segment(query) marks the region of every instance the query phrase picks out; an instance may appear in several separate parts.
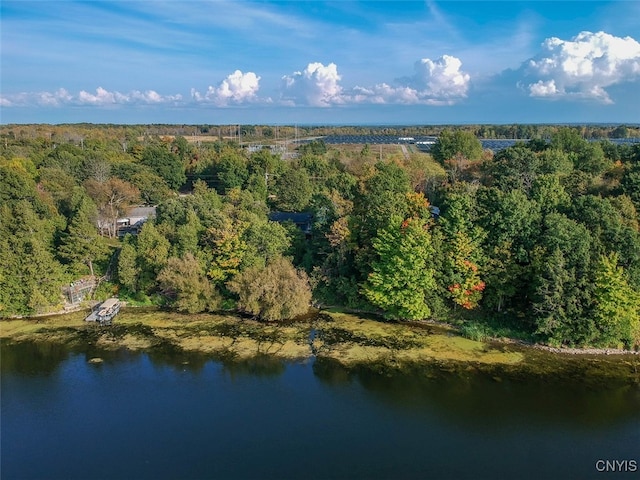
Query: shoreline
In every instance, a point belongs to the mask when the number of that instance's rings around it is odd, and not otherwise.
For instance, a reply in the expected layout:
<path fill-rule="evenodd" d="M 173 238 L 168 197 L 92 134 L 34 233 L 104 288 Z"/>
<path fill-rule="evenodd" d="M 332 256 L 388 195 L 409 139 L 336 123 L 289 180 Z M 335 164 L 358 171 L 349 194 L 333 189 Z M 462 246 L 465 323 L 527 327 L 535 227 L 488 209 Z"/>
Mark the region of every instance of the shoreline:
<path fill-rule="evenodd" d="M 229 314 L 181 314 L 152 308 L 128 307 L 121 310 L 111 326 L 102 326 L 84 320 L 86 311 L 54 316 L 0 321 L 0 341 L 6 345 L 28 343 L 57 346 L 86 356 L 87 361 L 97 361 L 119 351 L 136 352 L 165 357 L 171 361 L 191 361 L 195 357 L 234 364 L 251 363 L 261 357 L 277 363 L 312 362 L 317 369 L 329 364 L 340 366 L 348 374 L 366 371 L 377 375 L 388 376 L 407 374 L 445 379 L 452 375 L 467 380 L 479 375 L 497 381 L 559 383 L 572 382 L 591 388 L 640 388 L 640 357 L 633 352 L 605 353 L 581 350 L 579 355 L 560 349 L 554 351 L 520 341 L 502 339 L 479 341 L 464 338 L 454 326 L 423 322 L 411 325 L 387 322 L 343 313 L 319 311 L 295 322 L 267 323 Z"/>
<path fill-rule="evenodd" d="M 421 328 L 436 328 L 454 332 L 461 338 L 473 341 L 463 336 L 460 327 L 449 323 L 432 320 L 408 321 L 389 322 L 380 318 L 373 312 L 354 311 L 330 306 L 315 309 L 314 313 L 310 313 L 301 320 L 293 320 L 282 322 L 271 322 L 254 321 L 259 325 L 264 325 L 265 328 L 284 327 L 298 324 L 302 325 L 310 319 L 323 315 L 347 315 L 362 321 L 368 321 L 382 324 Z M 539 343 L 533 343 L 518 339 L 506 337 L 489 337 L 483 341 L 477 341 L 482 344 L 513 345 L 535 351 L 541 351 L 553 354 L 576 356 L 640 356 L 640 351 L 623 349 L 590 347 L 555 347 Z M 91 307 L 78 305 L 71 309 L 66 309 L 54 312 L 25 316 L 8 317 L 0 319 L 0 338 L 12 338 L 12 336 L 5 336 L 2 331 L 2 325 L 8 322 L 17 321 L 25 321 L 30 323 L 41 324 L 44 319 L 63 320 L 74 314 L 91 311 Z M 226 317 L 235 318 L 241 321 L 247 321 L 247 318 L 243 317 L 235 312 L 227 312 L 205 313 L 190 315 L 172 311 L 163 310 L 158 307 L 128 305 L 123 301 L 123 310 L 130 314 L 136 311 L 146 313 L 155 313 L 163 315 L 181 317 Z M 83 317 L 83 324 L 90 325 L 85 322 Z"/>

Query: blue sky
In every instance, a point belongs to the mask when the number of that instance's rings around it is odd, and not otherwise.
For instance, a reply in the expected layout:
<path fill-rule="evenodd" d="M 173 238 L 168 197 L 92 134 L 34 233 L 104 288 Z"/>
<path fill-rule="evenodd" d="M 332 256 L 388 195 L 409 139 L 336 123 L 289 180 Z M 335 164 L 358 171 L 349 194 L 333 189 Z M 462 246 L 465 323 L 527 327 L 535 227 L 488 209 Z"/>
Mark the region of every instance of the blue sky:
<path fill-rule="evenodd" d="M 1 27 L 0 122 L 5 123 L 48 122 L 234 124 L 378 124 L 640 122 L 640 2 L 546 1 L 525 2 L 401 1 L 173 1 L 18 1 L 4 0 L 0 3 Z"/>

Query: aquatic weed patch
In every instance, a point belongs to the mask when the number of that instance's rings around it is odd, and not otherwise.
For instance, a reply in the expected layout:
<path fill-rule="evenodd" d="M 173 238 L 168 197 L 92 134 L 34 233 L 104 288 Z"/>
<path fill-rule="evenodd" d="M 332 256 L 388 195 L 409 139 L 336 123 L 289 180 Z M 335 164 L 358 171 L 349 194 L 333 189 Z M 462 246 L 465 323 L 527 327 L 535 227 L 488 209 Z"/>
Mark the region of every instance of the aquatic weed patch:
<path fill-rule="evenodd" d="M 325 327 L 319 331 L 317 336 L 325 345 L 332 346 L 337 344 L 352 343 L 362 346 L 375 347 L 381 347 L 393 350 L 399 350 L 408 349 L 420 346 L 420 342 L 412 338 L 391 334 L 383 336 L 379 335 L 373 335 L 369 336 L 360 332 L 340 327 Z"/>
<path fill-rule="evenodd" d="M 152 354 L 180 358 L 185 354 L 201 354 L 226 361 L 246 361 L 257 356 L 266 356 L 286 361 L 296 361 L 314 357 L 318 362 L 335 361 L 346 369 L 366 368 L 381 375 L 389 375 L 393 372 L 422 371 L 427 377 L 453 374 L 467 376 L 482 373 L 493 379 L 509 378 L 515 381 L 552 380 L 597 384 L 615 378 L 624 384 L 640 385 L 640 356 L 574 355 L 554 353 L 512 342 L 477 341 L 462 337 L 453 327 L 425 324 L 403 324 L 341 313 L 321 312 L 298 321 L 279 323 L 265 323 L 250 319 L 217 314 L 182 315 L 164 311 L 126 309 L 111 327 L 84 322 L 84 313 L 36 319 L 20 319 L 0 323 L 1 337 L 13 342 L 45 342 L 66 345 L 78 350 L 87 349 L 99 351 L 147 351 Z"/>

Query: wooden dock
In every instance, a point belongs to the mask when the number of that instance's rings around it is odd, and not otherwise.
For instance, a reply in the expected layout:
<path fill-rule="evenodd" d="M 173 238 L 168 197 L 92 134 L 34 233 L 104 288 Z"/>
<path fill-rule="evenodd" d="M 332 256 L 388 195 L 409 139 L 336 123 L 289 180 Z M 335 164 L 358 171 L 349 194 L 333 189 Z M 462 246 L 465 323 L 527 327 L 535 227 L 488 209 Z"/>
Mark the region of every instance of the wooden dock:
<path fill-rule="evenodd" d="M 121 306 L 119 299 L 112 297 L 99 304 L 85 319 L 84 321 L 97 322 L 101 325 L 111 325 L 114 317 L 118 314 Z"/>

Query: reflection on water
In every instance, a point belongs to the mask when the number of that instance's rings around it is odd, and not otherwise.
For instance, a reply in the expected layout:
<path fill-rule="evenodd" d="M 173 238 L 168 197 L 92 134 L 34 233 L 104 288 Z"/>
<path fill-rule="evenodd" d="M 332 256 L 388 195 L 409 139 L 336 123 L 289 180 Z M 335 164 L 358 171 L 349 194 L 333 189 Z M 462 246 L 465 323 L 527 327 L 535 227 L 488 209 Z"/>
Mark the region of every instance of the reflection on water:
<path fill-rule="evenodd" d="M 526 378 L 477 371 L 474 367 L 453 370 L 444 365 L 424 366 L 402 374 L 392 374 L 374 366 L 349 371 L 326 359 L 292 365 L 265 355 L 243 362 L 181 352 L 98 351 L 91 347 L 70 351 L 52 344 L 2 344 L 2 478 L 500 478 L 600 478 L 594 466 L 598 459 L 637 459 L 640 440 L 640 391 L 636 386 L 600 383 L 599 389 L 576 379 L 560 381 L 542 377 Z M 98 356 L 103 362 L 90 363 Z"/>

